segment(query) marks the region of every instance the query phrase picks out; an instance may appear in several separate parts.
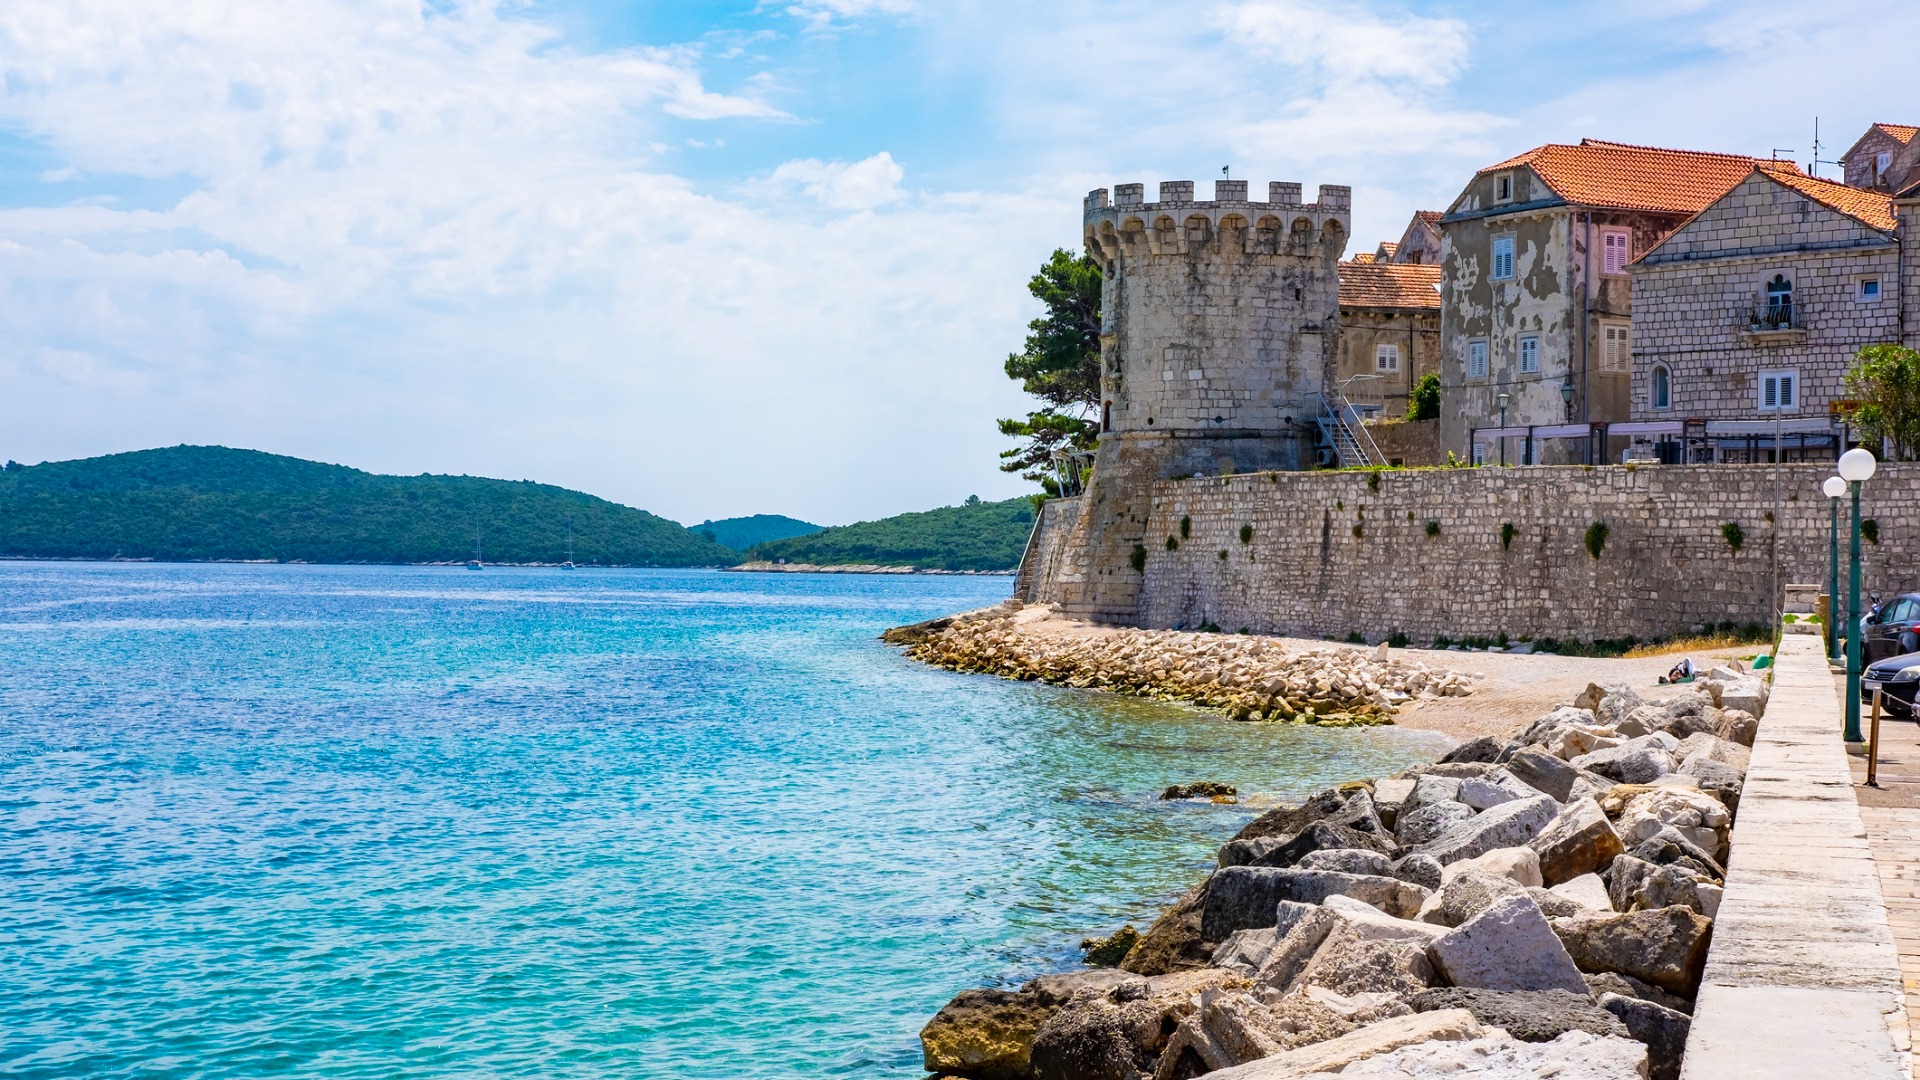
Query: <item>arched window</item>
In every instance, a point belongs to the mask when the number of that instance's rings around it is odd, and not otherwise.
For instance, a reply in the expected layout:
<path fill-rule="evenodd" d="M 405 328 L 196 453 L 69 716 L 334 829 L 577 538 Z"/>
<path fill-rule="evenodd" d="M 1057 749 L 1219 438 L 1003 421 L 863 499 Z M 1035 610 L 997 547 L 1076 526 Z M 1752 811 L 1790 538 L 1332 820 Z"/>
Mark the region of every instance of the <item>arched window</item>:
<path fill-rule="evenodd" d="M 1767 311 L 1766 327 L 1770 329 L 1789 329 L 1793 327 L 1793 283 L 1782 274 L 1776 274 L 1765 286 Z"/>
<path fill-rule="evenodd" d="M 1669 369 L 1664 365 L 1655 364 L 1651 370 L 1651 406 L 1655 409 L 1667 409 L 1671 407 L 1671 379 Z"/>

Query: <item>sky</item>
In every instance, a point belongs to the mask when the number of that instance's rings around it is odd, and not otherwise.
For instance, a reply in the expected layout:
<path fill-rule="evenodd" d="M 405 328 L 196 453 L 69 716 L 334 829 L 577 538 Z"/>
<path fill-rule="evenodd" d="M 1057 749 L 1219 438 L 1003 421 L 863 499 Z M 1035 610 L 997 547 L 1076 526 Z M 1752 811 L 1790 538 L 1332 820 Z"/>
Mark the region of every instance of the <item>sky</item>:
<path fill-rule="evenodd" d="M 1399 236 L 1413 210 L 1445 208 L 1476 169 L 1543 142 L 1594 138 L 1810 160 L 1815 116 L 1830 159 L 1875 121 L 1920 121 L 1903 66 L 1871 61 L 1871 43 L 1915 40 L 1920 7 L 1669 2 L 1411 4 L 1293 0 L 1030 2 L 855 0 L 696 2 L 384 0 L 9 0 L 0 7 L 0 457 L 31 463 L 183 443 L 250 447 L 390 473 L 460 473 L 563 484 L 686 522 L 766 512 L 832 524 L 1033 490 L 998 468 L 996 419 L 1030 407 L 1001 368 L 1038 310 L 1024 283 L 1054 247 L 1078 247 L 1080 199 L 1095 186 L 1217 177 L 1352 185 L 1356 251 Z"/>

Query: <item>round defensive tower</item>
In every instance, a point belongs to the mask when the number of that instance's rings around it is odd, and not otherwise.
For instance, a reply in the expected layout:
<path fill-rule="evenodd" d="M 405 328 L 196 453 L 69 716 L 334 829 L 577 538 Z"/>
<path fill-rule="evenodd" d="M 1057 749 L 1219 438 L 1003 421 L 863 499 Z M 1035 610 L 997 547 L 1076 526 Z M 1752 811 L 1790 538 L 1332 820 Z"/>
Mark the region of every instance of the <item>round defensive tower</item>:
<path fill-rule="evenodd" d="M 1193 181 L 1162 182 L 1157 202 L 1144 201 L 1144 184 L 1123 184 L 1089 193 L 1084 206 L 1084 246 L 1104 271 L 1103 293 L 1101 434 L 1093 472 L 1067 558 L 1062 575 L 1067 609 L 1084 617 L 1130 622 L 1137 607 L 1139 574 L 1129 566 L 1134 546 L 1143 542 L 1152 483 L 1179 477 L 1265 470 L 1299 470 L 1313 465 L 1317 414 L 1338 349 L 1338 263 L 1350 236 L 1350 188 L 1323 184 L 1314 203 L 1303 202 L 1300 184 L 1272 182 L 1266 202 L 1249 202 L 1246 181 L 1216 181 L 1213 201 L 1195 202 Z"/>

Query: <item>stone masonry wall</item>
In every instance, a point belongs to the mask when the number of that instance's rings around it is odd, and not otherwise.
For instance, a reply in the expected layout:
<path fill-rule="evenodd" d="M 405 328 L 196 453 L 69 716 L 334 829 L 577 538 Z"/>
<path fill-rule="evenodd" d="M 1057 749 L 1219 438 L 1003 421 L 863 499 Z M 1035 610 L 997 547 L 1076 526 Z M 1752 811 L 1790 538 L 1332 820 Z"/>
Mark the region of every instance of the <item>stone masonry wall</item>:
<path fill-rule="evenodd" d="M 1226 629 L 1339 637 L 1356 630 L 1376 642 L 1398 629 L 1422 644 L 1439 635 L 1541 637 L 1575 640 L 1665 637 L 1704 623 L 1769 621 L 1784 582 L 1826 582 L 1828 508 L 1818 489 L 1831 465 L 1719 465 L 1244 474 L 1159 483 L 1149 491 L 1145 574 L 1123 564 L 1090 569 L 1139 579 L 1139 626 L 1193 628 L 1209 622 Z M 1885 465 L 1863 492 L 1862 515 L 1878 521 L 1879 545 L 1863 544 L 1864 588 L 1883 597 L 1918 586 L 1913 556 L 1920 538 L 1920 465 Z M 1058 601 L 1060 581 L 1036 572 L 1026 600 Z M 1587 554 L 1583 539 L 1594 522 L 1605 523 L 1608 533 L 1598 560 Z M 1737 553 L 1722 534 L 1724 523 L 1738 523 L 1745 537 Z M 1075 499 L 1049 502 L 1042 517 L 1073 514 Z M 1042 568 L 1074 562 L 1051 552 L 1037 555 Z M 1501 545 L 1502 525 L 1514 526 L 1510 546 Z M 1772 559 L 1775 542 L 1780 556 L 1777 582 Z"/>

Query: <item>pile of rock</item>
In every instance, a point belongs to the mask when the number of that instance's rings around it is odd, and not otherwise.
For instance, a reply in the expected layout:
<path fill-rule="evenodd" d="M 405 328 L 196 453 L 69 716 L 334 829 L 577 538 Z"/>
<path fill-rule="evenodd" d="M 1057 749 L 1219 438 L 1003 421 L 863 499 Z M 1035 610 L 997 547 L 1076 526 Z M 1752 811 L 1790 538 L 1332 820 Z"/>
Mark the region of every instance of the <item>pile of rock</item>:
<path fill-rule="evenodd" d="M 1336 726 L 1387 723 L 1395 707 L 1417 697 L 1463 696 L 1472 692 L 1474 677 L 1439 669 L 1393 654 L 1384 646 L 1371 650 L 1341 648 L 1289 651 L 1277 640 L 1260 636 L 1141 630 L 1075 636 L 1032 632 L 1031 626 L 1050 616 L 1044 604 L 1023 609 L 1013 604 L 890 632 L 885 640 L 909 645 L 908 656 L 948 669 L 1186 702 L 1225 709 L 1238 719 L 1270 719 Z"/>
<path fill-rule="evenodd" d="M 968 990 L 940 1012 L 921 1034 L 928 1071 L 978 1080 L 1181 1080 L 1202 1075 L 1273 1080 L 1323 1076 L 1676 1078 L 1724 878 L 1730 833 L 1757 723 L 1753 710 L 1721 708 L 1730 699 L 1763 710 L 1765 696 L 1698 687 L 1656 706 L 1625 687 L 1594 687 L 1510 740 L 1481 740 L 1392 778 L 1344 785 L 1260 816 L 1220 849 L 1217 869 L 1134 940 L 1115 970 L 1046 977 L 1016 991 Z"/>

